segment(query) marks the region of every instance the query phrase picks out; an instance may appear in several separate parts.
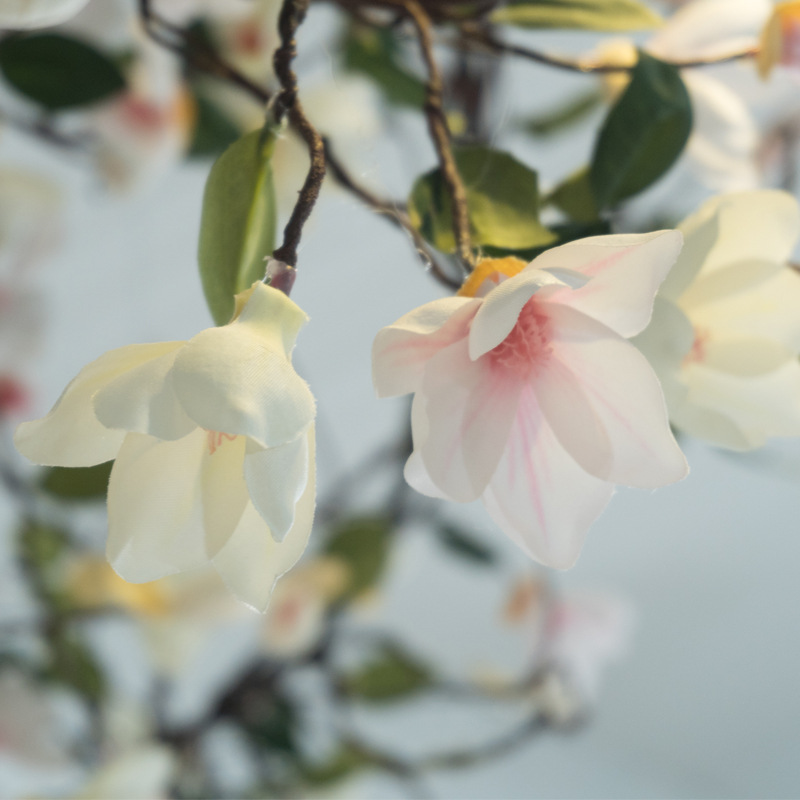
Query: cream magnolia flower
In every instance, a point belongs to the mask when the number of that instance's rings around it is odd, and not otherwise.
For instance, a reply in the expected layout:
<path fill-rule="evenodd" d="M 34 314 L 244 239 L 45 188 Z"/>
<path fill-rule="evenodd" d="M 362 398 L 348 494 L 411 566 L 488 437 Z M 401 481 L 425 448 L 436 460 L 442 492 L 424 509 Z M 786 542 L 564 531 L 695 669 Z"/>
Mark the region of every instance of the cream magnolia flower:
<path fill-rule="evenodd" d="M 89 0 L 0 0 L 0 28 L 17 29 L 31 29 L 51 26 L 59 24 L 74 16 L 87 4 Z"/>
<path fill-rule="evenodd" d="M 730 449 L 745 450 L 763 445 L 767 437 L 800 435 L 800 365 L 797 358 L 800 347 L 800 276 L 786 264 L 800 233 L 800 212 L 796 200 L 784 192 L 765 190 L 714 198 L 680 225 L 687 242 L 676 266 L 664 284 L 657 299 L 652 323 L 636 342 L 654 366 L 664 388 L 673 424 L 686 432 Z"/>
<path fill-rule="evenodd" d="M 652 488 L 679 480 L 687 474 L 687 464 L 670 431 L 662 392 L 652 368 L 626 339 L 641 331 L 650 320 L 653 298 L 681 248 L 681 236 L 672 230 L 649 234 L 596 237 L 553 248 L 526 265 L 517 259 L 488 260 L 481 264 L 462 289 L 462 296 L 440 299 L 420 307 L 378 333 L 373 350 L 373 377 L 380 397 L 415 392 L 412 410 L 413 453 L 405 469 L 408 482 L 420 492 L 465 503 L 480 498 L 498 525 L 537 562 L 566 569 L 576 561 L 589 526 L 608 503 L 616 484 Z M 483 297 L 472 296 L 488 286 L 493 288 Z"/>
<path fill-rule="evenodd" d="M 20 425 L 14 438 L 19 451 L 36 463 L 74 467 L 88 466 L 115 459 L 108 491 L 109 533 L 107 557 L 119 574 L 130 582 L 144 582 L 212 562 L 233 593 L 257 609 L 265 609 L 274 581 L 297 562 L 306 545 L 312 525 L 315 493 L 314 436 L 315 402 L 305 382 L 296 374 L 290 361 L 295 339 L 307 316 L 284 294 L 259 282 L 236 299 L 239 312 L 229 325 L 203 331 L 189 341 L 132 345 L 108 352 L 82 370 L 45 418 Z"/>

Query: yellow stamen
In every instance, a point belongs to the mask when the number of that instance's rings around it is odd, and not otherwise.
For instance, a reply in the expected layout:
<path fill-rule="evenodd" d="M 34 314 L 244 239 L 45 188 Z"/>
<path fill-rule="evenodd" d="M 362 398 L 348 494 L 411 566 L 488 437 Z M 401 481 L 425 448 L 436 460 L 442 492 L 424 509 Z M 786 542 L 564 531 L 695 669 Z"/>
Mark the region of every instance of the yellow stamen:
<path fill-rule="evenodd" d="M 513 277 L 518 274 L 526 267 L 527 263 L 518 258 L 512 256 L 503 258 L 491 259 L 482 259 L 458 291 L 457 295 L 463 297 L 475 297 L 485 281 L 490 280 L 496 284 L 499 282 L 500 276 Z"/>

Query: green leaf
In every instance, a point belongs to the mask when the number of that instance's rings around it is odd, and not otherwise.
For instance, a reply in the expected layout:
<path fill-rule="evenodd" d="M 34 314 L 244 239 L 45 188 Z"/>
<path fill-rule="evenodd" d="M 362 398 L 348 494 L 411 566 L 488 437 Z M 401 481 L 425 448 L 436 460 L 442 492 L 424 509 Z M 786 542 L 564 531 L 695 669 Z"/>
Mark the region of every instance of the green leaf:
<path fill-rule="evenodd" d="M 555 240 L 554 235 L 539 222 L 538 176 L 535 172 L 509 154 L 480 146 L 457 147 L 454 153 L 457 167 L 466 187 L 469 217 L 475 244 L 513 250 L 543 246 Z M 412 223 L 432 245 L 443 252 L 455 252 L 455 241 L 452 229 L 451 201 L 439 168 L 422 175 L 414 184 L 409 200 L 409 215 Z"/>
<path fill-rule="evenodd" d="M 58 681 L 73 687 L 85 698 L 92 701 L 100 701 L 105 691 L 105 679 L 91 652 L 78 636 L 77 631 L 59 628 L 51 641 L 52 649 L 52 660 L 48 670 L 49 676 Z"/>
<path fill-rule="evenodd" d="M 273 252 L 277 221 L 276 204 L 271 161 L 275 140 L 274 134 L 255 131 L 245 135 L 229 147 L 212 166 L 204 193 L 198 256 L 201 278 L 208 306 L 217 325 L 229 322 L 234 309 L 234 296 L 265 276 L 266 259 Z"/>
<path fill-rule="evenodd" d="M 429 669 L 395 645 L 386 645 L 381 651 L 369 664 L 360 671 L 345 677 L 343 683 L 345 690 L 351 695 L 370 702 L 391 702 L 428 688 L 432 683 L 432 676 Z"/>
<path fill-rule="evenodd" d="M 552 203 L 564 212 L 575 222 L 588 223 L 597 221 L 600 216 L 590 179 L 589 168 L 585 167 L 575 172 L 554 189 L 547 199 L 547 203 Z"/>
<path fill-rule="evenodd" d="M 526 28 L 583 29 L 602 31 L 632 31 L 653 29 L 663 24 L 663 19 L 638 0 L 523 0 L 519 2 L 513 2 L 493 12 L 489 19 L 496 24 L 508 24 Z"/>
<path fill-rule="evenodd" d="M 421 109 L 425 101 L 426 92 L 424 83 L 401 64 L 399 41 L 389 28 L 375 28 L 357 24 L 353 24 L 347 29 L 341 49 L 343 53 L 343 66 L 346 70 L 363 74 L 374 82 L 382 91 L 387 101 L 395 105 Z"/>
<path fill-rule="evenodd" d="M 52 111 L 91 105 L 107 99 L 125 88 L 125 78 L 115 62 L 91 46 L 73 38 L 57 34 L 36 34 L 28 36 L 12 36 L 0 41 L 0 70 L 7 81 L 23 95 Z"/>
<path fill-rule="evenodd" d="M 57 497 L 64 499 L 87 501 L 100 500 L 105 498 L 108 486 L 113 460 L 91 467 L 72 468 L 58 467 L 49 468 L 44 472 L 41 488 L 48 493 Z"/>
<path fill-rule="evenodd" d="M 640 52 L 639 62 L 633 71 L 630 84 L 611 110 L 598 136 L 590 170 L 590 181 L 595 199 L 601 208 L 609 207 L 647 188 L 669 169 L 683 150 L 692 131 L 692 110 L 690 98 L 677 68 Z"/>
<path fill-rule="evenodd" d="M 439 540 L 443 546 L 453 553 L 460 557 L 481 565 L 492 565 L 495 561 L 495 556 L 491 549 L 471 535 L 451 524 L 444 524 L 436 529 Z"/>
<path fill-rule="evenodd" d="M 320 765 L 309 766 L 303 767 L 303 777 L 307 783 L 317 786 L 326 786 L 337 782 L 359 770 L 369 766 L 373 763 L 366 753 L 352 746 L 344 745 L 330 760 Z"/>
<path fill-rule="evenodd" d="M 374 586 L 379 580 L 385 568 L 389 549 L 389 538 L 392 528 L 391 518 L 378 516 L 365 516 L 347 520 L 334 530 L 324 549 L 325 554 L 341 559 L 347 565 L 349 572 L 349 580 L 345 598 L 352 598 Z"/>
<path fill-rule="evenodd" d="M 581 121 L 602 102 L 602 96 L 598 91 L 593 91 L 575 98 L 547 113 L 526 120 L 521 124 L 522 129 L 535 136 L 545 137 L 559 132 Z"/>
<path fill-rule="evenodd" d="M 242 720 L 249 734 L 258 742 L 271 751 L 281 751 L 287 753 L 293 753 L 296 749 L 296 739 L 297 715 L 294 707 L 286 700 L 279 696 L 273 696 L 270 702 L 264 702 L 248 705 L 243 711 Z"/>
<path fill-rule="evenodd" d="M 65 551 L 69 543 L 68 535 L 63 531 L 50 525 L 31 521 L 27 521 L 22 527 L 19 534 L 19 544 L 20 554 L 23 560 L 38 570 L 45 568 L 55 562 Z"/>
<path fill-rule="evenodd" d="M 222 153 L 240 137 L 241 131 L 234 121 L 229 118 L 222 110 L 201 92 L 195 91 L 194 97 L 197 114 L 192 141 L 188 154 L 190 158 L 202 158 L 217 157 Z"/>

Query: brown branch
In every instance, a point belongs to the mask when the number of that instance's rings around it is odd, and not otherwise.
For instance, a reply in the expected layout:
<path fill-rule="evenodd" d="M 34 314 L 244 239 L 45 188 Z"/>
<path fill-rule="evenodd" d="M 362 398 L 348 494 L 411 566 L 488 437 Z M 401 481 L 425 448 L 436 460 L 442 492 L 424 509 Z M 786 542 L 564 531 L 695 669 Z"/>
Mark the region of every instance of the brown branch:
<path fill-rule="evenodd" d="M 449 276 L 441 267 L 424 238 L 411 222 L 405 209 L 401 204 L 379 198 L 367 189 L 356 182 L 332 151 L 330 141 L 324 138 L 326 158 L 332 177 L 344 188 L 359 199 L 367 206 L 385 217 L 408 234 L 423 264 L 439 282 L 448 288 L 457 290 L 460 286 L 461 282 Z"/>
<path fill-rule="evenodd" d="M 629 72 L 634 69 L 636 65 L 616 65 L 593 62 L 586 59 L 571 59 L 504 42 L 482 29 L 477 29 L 470 25 L 464 25 L 461 29 L 461 36 L 459 40 L 485 51 L 499 55 L 512 55 L 541 64 L 576 73 L 595 74 L 603 74 Z M 667 63 L 679 69 L 695 68 L 716 65 L 756 56 L 759 48 L 748 48 L 714 58 L 686 60 L 661 59 Z"/>

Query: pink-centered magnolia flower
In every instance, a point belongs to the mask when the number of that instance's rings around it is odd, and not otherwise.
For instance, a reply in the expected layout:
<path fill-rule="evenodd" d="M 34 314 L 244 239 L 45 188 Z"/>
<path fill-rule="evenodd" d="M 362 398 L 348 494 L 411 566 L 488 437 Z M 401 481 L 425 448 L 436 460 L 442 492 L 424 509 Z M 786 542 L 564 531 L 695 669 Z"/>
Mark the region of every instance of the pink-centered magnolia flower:
<path fill-rule="evenodd" d="M 650 489 L 677 481 L 687 475 L 687 464 L 669 429 L 663 393 L 651 366 L 627 340 L 649 323 L 655 294 L 681 249 L 681 234 L 670 230 L 648 234 L 594 237 L 551 249 L 527 265 L 515 258 L 482 261 L 457 296 L 436 300 L 414 310 L 377 334 L 373 350 L 373 377 L 379 397 L 415 393 L 412 409 L 413 452 L 406 466 L 406 479 L 419 492 L 460 502 L 481 499 L 496 523 L 536 561 L 561 569 L 574 565 L 589 527 L 609 502 L 616 483 Z"/>

